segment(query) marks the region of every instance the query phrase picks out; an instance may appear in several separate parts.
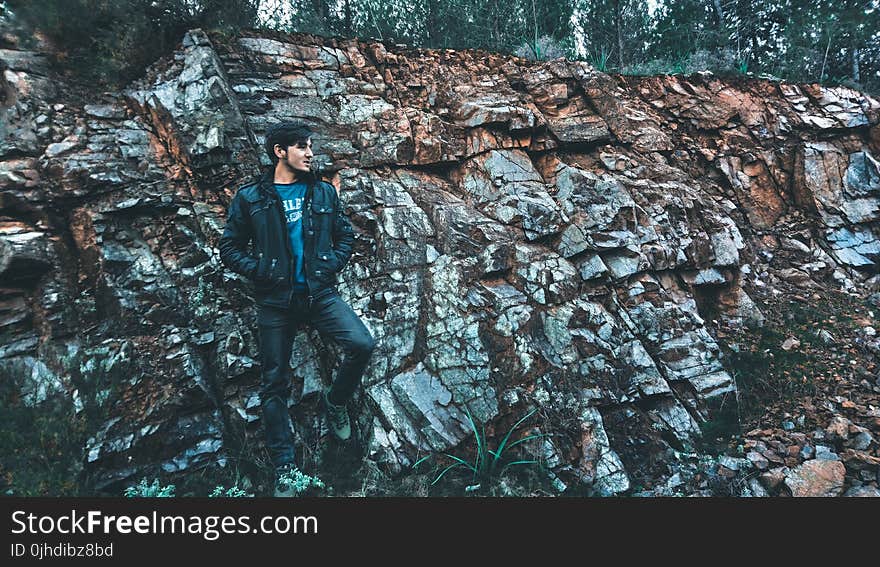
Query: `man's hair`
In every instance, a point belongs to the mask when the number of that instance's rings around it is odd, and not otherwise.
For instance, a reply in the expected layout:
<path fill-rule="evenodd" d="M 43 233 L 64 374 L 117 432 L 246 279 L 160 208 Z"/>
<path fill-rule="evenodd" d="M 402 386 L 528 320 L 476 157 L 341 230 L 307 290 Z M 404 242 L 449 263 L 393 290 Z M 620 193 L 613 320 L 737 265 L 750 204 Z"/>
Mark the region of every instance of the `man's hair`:
<path fill-rule="evenodd" d="M 302 142 L 304 145 L 313 134 L 309 126 L 302 122 L 293 122 L 287 121 L 274 124 L 267 129 L 265 139 L 265 149 L 272 164 L 277 163 L 278 159 L 273 149 L 276 144 L 280 145 L 284 149 Z"/>

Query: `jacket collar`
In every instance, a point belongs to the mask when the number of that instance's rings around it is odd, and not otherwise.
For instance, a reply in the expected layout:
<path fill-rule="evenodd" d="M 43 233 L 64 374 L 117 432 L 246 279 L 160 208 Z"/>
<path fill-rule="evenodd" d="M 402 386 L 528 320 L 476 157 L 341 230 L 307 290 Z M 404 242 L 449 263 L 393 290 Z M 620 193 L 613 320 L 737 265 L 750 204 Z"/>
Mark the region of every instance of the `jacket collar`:
<path fill-rule="evenodd" d="M 270 168 L 261 175 L 257 183 L 259 192 L 265 197 L 271 197 L 274 193 L 273 179 L 274 175 L 274 171 Z"/>
<path fill-rule="evenodd" d="M 265 197 L 270 199 L 275 197 L 277 193 L 274 188 L 274 168 L 268 168 L 260 177 L 257 183 L 259 192 Z M 306 194 L 310 196 L 317 181 L 315 175 L 311 175 L 306 178 L 307 186 Z"/>

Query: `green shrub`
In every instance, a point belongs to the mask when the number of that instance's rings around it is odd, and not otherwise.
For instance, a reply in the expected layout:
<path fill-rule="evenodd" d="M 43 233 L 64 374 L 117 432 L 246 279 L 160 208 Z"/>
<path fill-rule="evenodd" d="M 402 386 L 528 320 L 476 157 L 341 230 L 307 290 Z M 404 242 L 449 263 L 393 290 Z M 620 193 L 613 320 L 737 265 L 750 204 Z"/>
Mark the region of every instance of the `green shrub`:
<path fill-rule="evenodd" d="M 562 57 L 571 57 L 569 50 L 562 42 L 550 36 L 545 35 L 538 38 L 537 42 L 528 41 L 523 43 L 514 51 L 514 55 L 525 58 L 536 60 L 550 60 Z"/>
<path fill-rule="evenodd" d="M 295 497 L 301 495 L 310 489 L 324 490 L 326 488 L 324 482 L 316 476 L 312 476 L 306 475 L 297 469 L 294 469 L 293 471 L 285 473 L 276 481 L 280 484 L 286 485 L 286 489 L 293 488 Z"/>
<path fill-rule="evenodd" d="M 218 497 L 231 498 L 246 497 L 251 496 L 246 491 L 242 490 L 236 486 L 233 486 L 227 489 L 222 485 L 217 485 L 208 497 Z"/>
<path fill-rule="evenodd" d="M 608 68 L 608 63 L 611 53 L 603 44 L 598 52 L 588 54 L 588 59 L 591 65 L 597 70 L 601 72 L 607 72 Z"/>
<path fill-rule="evenodd" d="M 509 467 L 527 464 L 536 464 L 540 461 L 531 459 L 521 460 L 511 460 L 508 456 L 509 450 L 518 445 L 527 441 L 548 436 L 548 434 L 540 434 L 528 435 L 511 443 L 508 443 L 514 431 L 538 410 L 536 408 L 529 412 L 512 426 L 495 450 L 488 449 L 484 427 L 478 428 L 466 406 L 465 411 L 476 441 L 476 453 L 473 463 L 445 452 L 444 457 L 453 460 L 452 464 L 446 466 L 431 484 L 436 484 L 450 471 L 459 467 L 464 467 L 472 472 L 472 484 L 464 488 L 467 493 L 479 489 L 483 483 L 491 482 L 499 478 Z M 413 468 L 435 455 L 429 455 L 413 463 Z"/>
<path fill-rule="evenodd" d="M 164 497 L 169 498 L 174 497 L 175 486 L 173 484 L 161 488 L 159 479 L 154 479 L 151 484 L 147 484 L 146 478 L 144 478 L 136 485 L 127 487 L 124 492 L 124 496 L 132 498 L 151 498 L 149 497 L 162 498 Z"/>
<path fill-rule="evenodd" d="M 748 73 L 748 61 L 736 54 L 735 50 L 724 48 L 726 49 L 710 50 L 702 49 L 691 53 L 664 59 L 655 59 L 650 61 L 629 66 L 623 69 L 622 73 L 628 75 L 684 74 L 689 75 L 701 71 L 709 71 L 721 75 L 734 75 Z"/>

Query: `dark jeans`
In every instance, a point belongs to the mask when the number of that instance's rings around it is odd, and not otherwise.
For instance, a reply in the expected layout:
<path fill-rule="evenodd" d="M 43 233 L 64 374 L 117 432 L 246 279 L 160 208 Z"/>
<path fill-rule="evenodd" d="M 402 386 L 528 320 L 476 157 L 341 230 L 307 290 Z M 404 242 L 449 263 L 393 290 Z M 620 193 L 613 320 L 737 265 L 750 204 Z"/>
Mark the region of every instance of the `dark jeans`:
<path fill-rule="evenodd" d="M 291 385 L 289 362 L 294 338 L 301 325 L 305 323 L 312 325 L 319 333 L 324 341 L 333 340 L 344 350 L 344 357 L 328 395 L 332 403 L 341 405 L 351 398 L 361 379 L 376 342 L 363 323 L 349 305 L 339 297 L 335 289 L 329 288 L 310 300 L 306 294 L 295 294 L 287 309 L 269 306 L 258 306 L 258 325 L 262 368 L 261 403 L 267 448 L 275 467 L 295 462 L 293 440 L 287 403 L 290 395 Z"/>

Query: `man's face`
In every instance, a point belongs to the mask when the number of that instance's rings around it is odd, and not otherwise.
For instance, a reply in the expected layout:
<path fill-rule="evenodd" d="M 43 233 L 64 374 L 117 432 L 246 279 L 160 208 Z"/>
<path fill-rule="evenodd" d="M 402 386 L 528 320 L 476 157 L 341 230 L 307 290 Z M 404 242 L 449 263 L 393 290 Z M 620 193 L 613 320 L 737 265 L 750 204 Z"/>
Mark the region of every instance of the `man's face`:
<path fill-rule="evenodd" d="M 299 142 L 284 149 L 280 144 L 276 144 L 274 148 L 277 157 L 295 171 L 308 172 L 310 169 L 311 158 L 313 157 L 312 146 L 312 141 L 310 137 L 305 143 Z"/>

